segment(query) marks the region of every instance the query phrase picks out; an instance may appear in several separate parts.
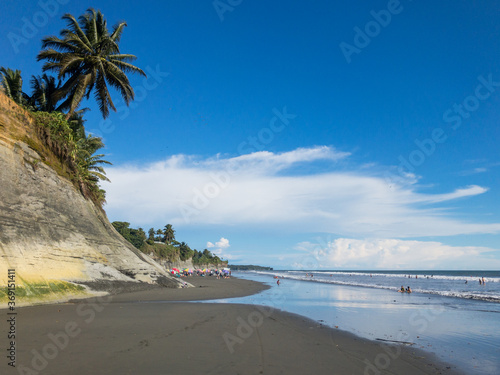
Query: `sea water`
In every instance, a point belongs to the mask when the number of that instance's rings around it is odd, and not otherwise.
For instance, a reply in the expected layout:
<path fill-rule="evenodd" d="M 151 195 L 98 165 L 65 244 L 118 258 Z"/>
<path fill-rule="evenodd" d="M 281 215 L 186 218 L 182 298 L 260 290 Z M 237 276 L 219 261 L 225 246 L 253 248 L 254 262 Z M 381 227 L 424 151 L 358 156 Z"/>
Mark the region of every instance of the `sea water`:
<path fill-rule="evenodd" d="M 264 305 L 302 315 L 327 325 L 351 332 L 368 339 L 401 342 L 433 353 L 468 374 L 500 374 L 500 273 L 491 271 L 478 272 L 464 271 L 351 271 L 323 271 L 291 271 L 235 272 L 234 276 L 263 282 L 272 285 L 270 289 L 256 295 L 240 298 L 223 300 L 218 302 L 244 303 Z M 414 293 L 397 293 L 401 286 L 410 287 Z M 278 287 L 276 276 L 281 279 Z M 484 277 L 484 285 L 478 281 Z"/>

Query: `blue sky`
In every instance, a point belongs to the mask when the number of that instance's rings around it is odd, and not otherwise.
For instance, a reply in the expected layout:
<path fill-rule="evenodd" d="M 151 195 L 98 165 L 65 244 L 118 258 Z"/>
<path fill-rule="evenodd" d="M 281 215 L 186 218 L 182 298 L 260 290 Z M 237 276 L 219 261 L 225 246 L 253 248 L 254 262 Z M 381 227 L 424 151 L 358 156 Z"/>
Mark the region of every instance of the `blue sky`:
<path fill-rule="evenodd" d="M 22 70 L 27 91 L 30 75 L 41 73 L 41 64 L 36 62 L 42 36 L 55 35 L 66 25 L 60 18 L 65 12 L 80 16 L 89 6 L 102 10 L 110 26 L 121 19 L 128 22 L 120 44 L 122 52 L 136 54 L 136 65 L 148 72 L 148 79 L 131 76 L 137 100 L 127 109 L 114 94 L 118 111 L 103 122 L 94 103 L 88 101 L 87 130 L 105 138 L 107 159 L 114 163 L 109 172 L 107 216 L 147 229 L 173 223 L 178 238 L 198 249 L 208 248 L 238 264 L 254 263 L 287 268 L 462 268 L 495 269 L 500 267 L 499 160 L 498 151 L 500 105 L 500 9 L 496 1 L 373 1 L 345 2 L 219 1 L 122 2 L 119 6 L 108 0 L 88 3 L 49 0 L 2 4 L 0 65 Z"/>

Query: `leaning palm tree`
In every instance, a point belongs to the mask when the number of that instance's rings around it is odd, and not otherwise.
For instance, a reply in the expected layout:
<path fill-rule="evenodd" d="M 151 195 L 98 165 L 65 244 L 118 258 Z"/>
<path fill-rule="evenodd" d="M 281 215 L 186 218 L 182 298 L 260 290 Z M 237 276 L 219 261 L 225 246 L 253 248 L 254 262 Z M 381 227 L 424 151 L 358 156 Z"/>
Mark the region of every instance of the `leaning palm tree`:
<path fill-rule="evenodd" d="M 42 40 L 42 50 L 37 57 L 37 61 L 46 60 L 42 70 L 56 72 L 61 80 L 67 79 L 58 92 L 56 98 L 65 99 L 60 108 L 68 111 L 66 118 L 70 118 L 84 97 L 89 99 L 91 92 L 95 90 L 94 95 L 103 117 L 108 118 L 110 108 L 116 111 L 108 89 L 108 85 L 119 91 L 124 101 L 128 105 L 134 98 L 134 92 L 125 72 L 138 73 L 147 76 L 141 69 L 129 63 L 137 58 L 133 55 L 120 53 L 118 44 L 126 23 L 122 22 L 114 26 L 112 32 L 108 32 L 107 23 L 101 12 L 90 8 L 85 14 L 79 17 L 78 21 L 70 14 L 65 14 L 62 18 L 67 21 L 68 28 L 60 32 L 61 38 L 54 36 L 47 37 Z"/>
<path fill-rule="evenodd" d="M 18 104 L 26 105 L 29 97 L 22 91 L 22 86 L 23 82 L 20 69 L 13 71 L 12 69 L 8 68 L 1 67 L 0 70 L 1 83 L 3 90 L 8 97 L 13 100 Z"/>

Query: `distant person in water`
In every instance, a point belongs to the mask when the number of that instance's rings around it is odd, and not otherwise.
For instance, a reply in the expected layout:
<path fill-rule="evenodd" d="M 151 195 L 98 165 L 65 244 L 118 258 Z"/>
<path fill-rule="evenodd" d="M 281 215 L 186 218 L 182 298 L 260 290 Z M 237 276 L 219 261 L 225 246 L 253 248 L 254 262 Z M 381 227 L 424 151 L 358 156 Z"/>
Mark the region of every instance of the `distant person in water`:
<path fill-rule="evenodd" d="M 278 287 L 280 284 L 280 280 L 278 278 L 277 283 Z"/>
<path fill-rule="evenodd" d="M 482 279 L 482 284 L 485 285 L 485 280 L 483 276 Z"/>
<path fill-rule="evenodd" d="M 480 277 L 479 280 L 479 284 L 482 285 L 482 281 Z"/>
<path fill-rule="evenodd" d="M 412 293 L 412 291 L 409 285 L 406 290 L 407 293 Z"/>
<path fill-rule="evenodd" d="M 400 288 L 399 292 L 404 293 L 405 291 L 405 290 L 404 286 L 401 286 L 401 290 Z"/>

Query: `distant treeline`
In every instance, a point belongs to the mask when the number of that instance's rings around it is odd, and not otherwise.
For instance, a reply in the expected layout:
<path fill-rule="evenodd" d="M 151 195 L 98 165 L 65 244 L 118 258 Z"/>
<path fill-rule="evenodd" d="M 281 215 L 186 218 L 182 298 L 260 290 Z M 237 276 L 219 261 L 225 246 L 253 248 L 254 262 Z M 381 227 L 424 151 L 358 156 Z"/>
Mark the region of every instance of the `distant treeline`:
<path fill-rule="evenodd" d="M 231 265 L 231 269 L 234 270 L 273 270 L 273 268 L 271 267 L 267 267 L 255 265 Z"/>
<path fill-rule="evenodd" d="M 135 247 L 144 253 L 149 254 L 153 253 L 158 258 L 165 260 L 169 262 L 184 261 L 192 259 L 193 265 L 204 265 L 209 264 L 216 265 L 227 265 L 227 261 L 224 261 L 206 249 L 199 251 L 192 249 L 184 242 L 178 242 L 175 238 L 175 231 L 170 223 L 165 225 L 164 229 L 159 229 L 149 228 L 147 236 L 143 228 L 130 228 L 130 223 L 126 222 L 115 221 L 112 224 L 117 231 L 128 241 Z"/>

